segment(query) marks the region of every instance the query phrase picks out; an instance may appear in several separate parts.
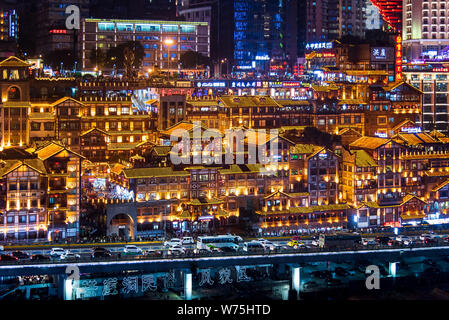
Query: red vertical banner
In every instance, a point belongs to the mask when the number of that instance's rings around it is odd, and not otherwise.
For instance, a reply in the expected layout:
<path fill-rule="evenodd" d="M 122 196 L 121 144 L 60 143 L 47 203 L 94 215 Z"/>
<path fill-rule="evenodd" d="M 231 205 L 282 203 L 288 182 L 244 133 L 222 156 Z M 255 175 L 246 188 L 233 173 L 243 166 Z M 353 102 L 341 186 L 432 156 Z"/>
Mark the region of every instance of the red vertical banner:
<path fill-rule="evenodd" d="M 402 69 L 402 38 L 399 34 L 396 38 L 396 68 L 395 75 L 396 81 L 401 80 L 403 80 Z"/>

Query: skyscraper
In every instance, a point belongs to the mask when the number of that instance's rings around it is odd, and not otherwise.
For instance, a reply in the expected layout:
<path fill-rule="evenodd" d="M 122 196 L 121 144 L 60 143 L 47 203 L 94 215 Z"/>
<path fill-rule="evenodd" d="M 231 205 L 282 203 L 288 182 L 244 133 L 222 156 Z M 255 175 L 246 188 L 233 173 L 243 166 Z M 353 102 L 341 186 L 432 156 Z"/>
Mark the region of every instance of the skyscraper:
<path fill-rule="evenodd" d="M 429 59 L 449 58 L 449 23 L 448 18 L 449 0 L 435 0 L 431 2 L 422 0 L 404 0 L 403 25 L 402 31 L 403 33 L 403 40 L 404 52 L 409 60 L 422 58 Z"/>
<path fill-rule="evenodd" d="M 386 22 L 389 26 L 389 27 L 398 32 L 400 32 L 402 25 L 402 8 L 403 0 L 370 0 L 379 10 L 381 15 Z M 411 3 L 413 0 L 404 0 Z"/>

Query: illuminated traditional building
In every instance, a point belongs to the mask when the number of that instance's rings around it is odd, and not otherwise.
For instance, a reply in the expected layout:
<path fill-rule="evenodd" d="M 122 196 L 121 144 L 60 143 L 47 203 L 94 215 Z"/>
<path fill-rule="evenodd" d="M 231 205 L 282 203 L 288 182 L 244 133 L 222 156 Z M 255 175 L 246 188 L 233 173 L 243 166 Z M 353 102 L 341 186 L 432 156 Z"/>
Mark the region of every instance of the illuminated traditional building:
<path fill-rule="evenodd" d="M 37 239 L 43 241 L 49 239 L 55 240 L 68 238 L 77 239 L 79 235 L 79 220 L 81 193 L 81 162 L 83 157 L 55 143 L 49 143 L 38 149 L 7 149 L 0 154 L 1 160 L 2 198 L 1 202 L 0 237 L 4 239 L 15 240 L 33 240 Z"/>

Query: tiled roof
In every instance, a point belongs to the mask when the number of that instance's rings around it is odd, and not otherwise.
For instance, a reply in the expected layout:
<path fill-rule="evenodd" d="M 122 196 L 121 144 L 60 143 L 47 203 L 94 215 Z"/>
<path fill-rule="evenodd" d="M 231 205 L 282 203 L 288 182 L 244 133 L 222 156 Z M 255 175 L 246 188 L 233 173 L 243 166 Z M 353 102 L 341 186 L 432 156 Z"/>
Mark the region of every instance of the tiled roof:
<path fill-rule="evenodd" d="M 185 171 L 175 171 L 170 167 L 156 167 L 152 168 L 139 168 L 125 169 L 123 170 L 125 177 L 129 179 L 144 178 L 163 177 L 177 176 L 190 176 L 189 172 Z"/>
<path fill-rule="evenodd" d="M 38 158 L 42 160 L 45 160 L 65 150 L 68 152 L 73 154 L 83 159 L 85 159 L 85 157 L 77 153 L 72 151 L 65 147 L 54 142 L 51 142 L 51 143 L 36 151 L 35 150 L 35 154 L 37 154 Z"/>
<path fill-rule="evenodd" d="M 290 154 L 310 154 L 314 153 L 323 149 L 323 147 L 318 146 L 310 144 L 296 144 L 296 145 L 291 147 L 290 150 Z"/>
<path fill-rule="evenodd" d="M 266 215 L 289 214 L 306 214 L 310 213 L 327 211 L 346 210 L 351 208 L 351 206 L 347 204 L 335 204 L 331 205 L 316 206 L 300 207 L 291 207 L 287 210 L 279 211 L 257 211 L 256 213 L 259 215 Z"/>
<path fill-rule="evenodd" d="M 2 177 L 11 172 L 15 170 L 23 165 L 25 165 L 41 174 L 46 174 L 47 172 L 44 164 L 42 160 L 38 159 L 25 159 L 21 160 L 6 160 L 5 162 L 5 166 L 2 168 L 0 168 L 0 177 Z"/>
<path fill-rule="evenodd" d="M 210 198 L 212 199 L 206 198 L 202 198 L 200 199 L 194 199 L 187 203 L 187 204 L 195 206 L 210 205 L 218 205 L 223 203 L 225 201 L 215 198 Z"/>
<path fill-rule="evenodd" d="M 250 173 L 263 173 L 268 172 L 264 165 L 260 164 L 246 164 L 242 165 L 230 165 L 229 168 L 219 170 L 219 173 L 225 175 L 229 174 Z"/>
<path fill-rule="evenodd" d="M 431 192 L 436 192 L 443 188 L 444 187 L 449 184 L 449 179 L 446 180 L 439 184 L 431 190 L 433 191 Z"/>
<path fill-rule="evenodd" d="M 31 65 L 20 59 L 14 56 L 11 56 L 6 59 L 0 62 L 0 67 L 24 67 L 29 68 Z"/>
<path fill-rule="evenodd" d="M 352 143 L 350 145 L 351 148 L 356 148 L 369 149 L 373 150 L 378 148 L 383 145 L 387 144 L 387 143 L 392 140 L 388 139 L 384 139 L 376 137 L 371 137 L 365 136 L 358 139 Z"/>
<path fill-rule="evenodd" d="M 172 149 L 172 147 L 170 146 L 154 146 L 153 151 L 155 152 L 156 156 L 165 156 L 169 155 L 169 154 Z"/>
<path fill-rule="evenodd" d="M 376 167 L 378 166 L 377 162 L 373 159 L 371 155 L 364 150 L 356 150 L 355 152 L 354 150 L 355 156 L 355 163 L 357 167 Z"/>

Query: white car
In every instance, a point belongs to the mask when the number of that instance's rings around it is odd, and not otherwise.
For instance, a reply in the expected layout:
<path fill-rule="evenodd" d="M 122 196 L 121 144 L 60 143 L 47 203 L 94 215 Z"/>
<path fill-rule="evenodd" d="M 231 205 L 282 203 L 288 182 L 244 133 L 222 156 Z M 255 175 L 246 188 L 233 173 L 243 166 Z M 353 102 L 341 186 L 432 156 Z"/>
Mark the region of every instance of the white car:
<path fill-rule="evenodd" d="M 169 247 L 168 252 L 169 255 L 181 255 L 185 254 L 185 252 L 184 248 L 180 245 L 173 245 Z"/>
<path fill-rule="evenodd" d="M 182 245 L 186 245 L 193 244 L 195 243 L 193 238 L 191 237 L 186 237 L 182 238 Z"/>
<path fill-rule="evenodd" d="M 439 236 L 435 234 L 421 234 L 419 238 L 419 239 L 423 241 L 427 239 L 434 239 L 439 238 Z"/>
<path fill-rule="evenodd" d="M 410 245 L 412 243 L 412 239 L 410 237 L 402 235 L 400 235 L 396 237 L 396 241 L 398 241 L 404 244 L 405 245 Z"/>
<path fill-rule="evenodd" d="M 60 256 L 61 261 L 62 260 L 79 259 L 81 255 L 73 253 L 67 250 L 65 253 Z"/>
<path fill-rule="evenodd" d="M 123 250 L 125 254 L 142 254 L 142 249 L 134 245 L 126 245 Z"/>
<path fill-rule="evenodd" d="M 181 239 L 175 238 L 172 239 L 164 242 L 164 246 L 167 247 L 178 245 L 182 245 L 182 243 Z"/>
<path fill-rule="evenodd" d="M 366 246 L 369 245 L 375 245 L 378 243 L 374 240 L 376 239 L 363 238 L 362 240 L 362 244 Z"/>
<path fill-rule="evenodd" d="M 258 242 L 261 243 L 265 250 L 270 250 L 272 251 L 281 248 L 281 246 L 268 240 L 263 239 L 259 239 Z M 264 241 L 261 241 L 262 240 Z"/>
<path fill-rule="evenodd" d="M 62 248 L 52 248 L 51 253 L 50 251 L 50 256 L 55 257 L 60 257 L 64 254 L 67 253 L 65 252 L 67 251 Z"/>

